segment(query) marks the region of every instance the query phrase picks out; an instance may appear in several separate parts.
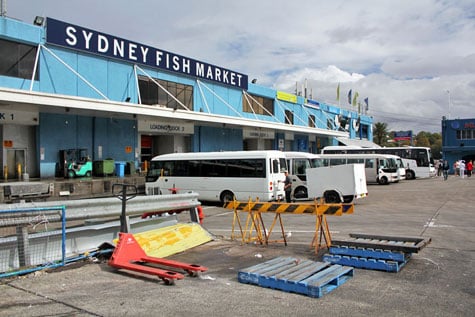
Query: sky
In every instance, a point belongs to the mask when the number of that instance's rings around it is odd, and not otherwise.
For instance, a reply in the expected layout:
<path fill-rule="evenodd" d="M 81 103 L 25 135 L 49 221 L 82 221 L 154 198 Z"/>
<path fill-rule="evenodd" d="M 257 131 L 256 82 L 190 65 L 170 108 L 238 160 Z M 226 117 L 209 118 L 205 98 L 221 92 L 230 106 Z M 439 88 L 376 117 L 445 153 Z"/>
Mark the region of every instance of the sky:
<path fill-rule="evenodd" d="M 347 98 L 350 88 L 353 96 L 358 92 L 358 100 L 364 107 L 364 99 L 368 98 L 368 114 L 376 122 L 386 123 L 389 131 L 441 132 L 441 119 L 475 118 L 475 0 L 331 0 L 236 0 L 138 0 L 134 1 L 116 0 L 69 0 L 4 0 L 7 16 L 31 23 L 37 15 L 53 18 L 144 44 L 246 74 L 260 85 L 292 93 L 303 91 L 306 84 L 308 96 L 315 100 L 357 111 L 357 107 L 350 105 Z M 340 86 L 340 99 L 337 101 L 337 86 Z"/>

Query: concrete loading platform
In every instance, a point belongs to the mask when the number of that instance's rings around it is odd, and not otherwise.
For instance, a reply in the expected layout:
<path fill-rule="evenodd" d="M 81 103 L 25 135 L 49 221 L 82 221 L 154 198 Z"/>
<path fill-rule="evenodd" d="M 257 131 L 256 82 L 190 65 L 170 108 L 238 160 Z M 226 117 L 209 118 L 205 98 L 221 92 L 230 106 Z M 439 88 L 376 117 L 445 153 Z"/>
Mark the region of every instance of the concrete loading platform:
<path fill-rule="evenodd" d="M 118 177 L 114 176 L 106 177 L 90 177 L 69 179 L 67 178 L 60 178 L 40 180 L 18 181 L 13 181 L 0 183 L 0 203 L 11 203 L 23 201 L 52 201 L 76 199 L 108 197 L 112 196 L 112 184 L 121 184 L 136 185 L 138 194 L 145 194 L 145 176 L 141 175 L 129 175 L 131 176 Z"/>

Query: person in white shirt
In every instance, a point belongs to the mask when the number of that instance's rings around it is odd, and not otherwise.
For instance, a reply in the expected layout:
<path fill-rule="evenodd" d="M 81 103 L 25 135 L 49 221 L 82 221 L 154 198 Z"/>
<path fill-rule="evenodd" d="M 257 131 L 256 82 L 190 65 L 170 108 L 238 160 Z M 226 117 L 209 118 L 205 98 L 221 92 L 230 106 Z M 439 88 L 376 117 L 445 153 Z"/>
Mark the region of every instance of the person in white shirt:
<path fill-rule="evenodd" d="M 460 175 L 462 179 L 463 177 L 464 179 L 465 167 L 465 161 L 463 160 L 461 160 L 459 164 Z"/>

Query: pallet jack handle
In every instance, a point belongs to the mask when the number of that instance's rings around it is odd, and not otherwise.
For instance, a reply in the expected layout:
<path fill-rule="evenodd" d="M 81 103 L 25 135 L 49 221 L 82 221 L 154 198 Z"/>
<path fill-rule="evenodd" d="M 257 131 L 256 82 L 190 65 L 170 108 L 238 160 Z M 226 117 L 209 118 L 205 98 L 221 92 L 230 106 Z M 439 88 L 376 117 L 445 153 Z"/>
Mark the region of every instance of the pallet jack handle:
<path fill-rule="evenodd" d="M 122 202 L 122 207 L 120 219 L 120 232 L 128 233 L 129 229 L 128 219 L 126 215 L 126 202 L 131 199 L 137 196 L 137 188 L 135 185 L 127 184 L 121 184 L 117 183 L 112 185 L 112 191 L 113 195 L 120 199 Z"/>

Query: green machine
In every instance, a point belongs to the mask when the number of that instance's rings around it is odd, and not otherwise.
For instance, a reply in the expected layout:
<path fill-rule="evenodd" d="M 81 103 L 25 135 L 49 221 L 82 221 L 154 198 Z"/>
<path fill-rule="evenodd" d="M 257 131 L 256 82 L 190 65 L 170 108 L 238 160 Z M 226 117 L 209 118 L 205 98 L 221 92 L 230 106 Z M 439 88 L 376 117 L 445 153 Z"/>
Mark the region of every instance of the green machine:
<path fill-rule="evenodd" d="M 64 177 L 72 178 L 79 177 L 91 177 L 92 175 L 93 164 L 89 156 L 88 157 L 87 149 L 70 149 L 66 150 L 60 150 L 60 156 L 62 159 L 63 164 L 62 168 L 64 172 Z"/>

